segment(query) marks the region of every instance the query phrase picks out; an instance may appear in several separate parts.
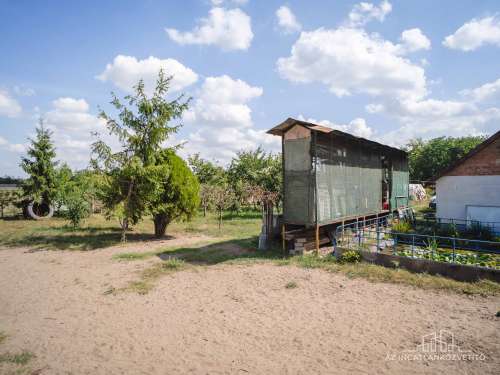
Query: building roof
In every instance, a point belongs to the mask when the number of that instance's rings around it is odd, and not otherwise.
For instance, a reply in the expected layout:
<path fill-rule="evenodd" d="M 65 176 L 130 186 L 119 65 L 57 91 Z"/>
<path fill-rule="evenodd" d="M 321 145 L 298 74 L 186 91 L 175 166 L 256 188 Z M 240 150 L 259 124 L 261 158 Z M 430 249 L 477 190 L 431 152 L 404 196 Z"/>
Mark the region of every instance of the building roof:
<path fill-rule="evenodd" d="M 498 139 L 500 139 L 500 130 L 471 150 L 465 155 L 444 169 L 432 179 L 435 181 L 451 172 L 457 167 L 484 149 Z"/>
<path fill-rule="evenodd" d="M 311 130 L 327 134 L 329 134 L 345 138 L 352 141 L 357 142 L 373 147 L 392 151 L 407 154 L 404 150 L 386 145 L 373 141 L 363 138 L 355 136 L 349 133 L 344 132 L 328 127 L 304 121 L 291 118 L 287 118 L 287 120 L 267 131 L 268 134 L 276 135 L 281 136 L 294 126 L 299 125 Z"/>

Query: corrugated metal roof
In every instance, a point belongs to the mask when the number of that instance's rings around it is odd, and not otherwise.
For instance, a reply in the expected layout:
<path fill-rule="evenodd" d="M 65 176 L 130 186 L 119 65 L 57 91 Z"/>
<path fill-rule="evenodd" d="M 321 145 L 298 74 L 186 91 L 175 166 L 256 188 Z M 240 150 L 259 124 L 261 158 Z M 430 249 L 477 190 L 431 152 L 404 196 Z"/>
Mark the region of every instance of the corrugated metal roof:
<path fill-rule="evenodd" d="M 374 147 L 381 148 L 401 153 L 406 153 L 404 150 L 379 143 L 374 141 L 359 137 L 353 135 L 345 132 L 321 125 L 316 124 L 291 118 L 287 118 L 287 120 L 267 131 L 268 134 L 281 136 L 294 126 L 299 125 L 307 128 L 311 130 L 342 137 L 349 139 L 353 141 L 365 144 Z"/>

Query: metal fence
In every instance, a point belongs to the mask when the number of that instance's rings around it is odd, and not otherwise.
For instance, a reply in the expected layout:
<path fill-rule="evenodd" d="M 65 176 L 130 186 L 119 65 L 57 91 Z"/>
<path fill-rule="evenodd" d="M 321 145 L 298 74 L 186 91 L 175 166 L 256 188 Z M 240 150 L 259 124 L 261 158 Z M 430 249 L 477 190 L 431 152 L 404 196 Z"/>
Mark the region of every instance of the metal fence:
<path fill-rule="evenodd" d="M 493 222 L 470 220 L 465 219 L 443 218 L 437 218 L 434 216 L 429 216 L 427 215 L 422 218 L 418 218 L 418 223 L 423 224 L 429 227 L 448 228 L 446 227 L 455 226 L 458 230 L 464 231 L 478 227 L 486 228 L 496 235 L 500 235 L 500 222 Z"/>
<path fill-rule="evenodd" d="M 335 246 L 353 250 L 362 250 L 374 252 L 382 252 L 397 255 L 455 263 L 474 265 L 495 268 L 500 268 L 500 242 L 453 237 L 397 232 L 390 229 L 390 225 L 393 219 L 392 215 L 385 216 L 365 222 L 357 222 L 338 227 L 335 236 Z"/>

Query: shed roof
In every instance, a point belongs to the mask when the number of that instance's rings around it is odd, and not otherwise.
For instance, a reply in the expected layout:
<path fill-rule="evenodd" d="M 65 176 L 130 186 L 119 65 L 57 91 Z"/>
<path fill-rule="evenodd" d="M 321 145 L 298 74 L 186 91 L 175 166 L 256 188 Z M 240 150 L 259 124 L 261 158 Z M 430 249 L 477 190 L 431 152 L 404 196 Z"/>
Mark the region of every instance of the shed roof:
<path fill-rule="evenodd" d="M 276 135 L 281 136 L 294 126 L 299 125 L 311 130 L 327 134 L 329 134 L 345 138 L 352 141 L 376 148 L 406 154 L 404 150 L 386 145 L 360 137 L 328 127 L 292 118 L 287 118 L 287 120 L 267 131 L 268 134 Z"/>
<path fill-rule="evenodd" d="M 461 158 L 451 164 L 434 177 L 433 180 L 435 181 L 451 172 L 457 167 L 463 163 L 467 160 L 481 151 L 498 139 L 500 139 L 500 130 L 471 150 Z"/>

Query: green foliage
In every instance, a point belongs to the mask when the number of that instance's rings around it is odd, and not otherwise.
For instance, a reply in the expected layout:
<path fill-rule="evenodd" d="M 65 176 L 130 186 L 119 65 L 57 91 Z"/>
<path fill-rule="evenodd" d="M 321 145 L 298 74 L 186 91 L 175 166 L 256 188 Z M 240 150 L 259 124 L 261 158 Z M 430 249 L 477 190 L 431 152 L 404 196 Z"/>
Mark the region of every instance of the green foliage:
<path fill-rule="evenodd" d="M 412 231 L 412 227 L 411 225 L 408 221 L 402 220 L 392 224 L 391 231 L 395 233 L 408 233 Z"/>
<path fill-rule="evenodd" d="M 440 172 L 454 162 L 462 157 L 472 149 L 485 140 L 486 137 L 480 136 L 468 136 L 459 138 L 447 137 L 440 137 L 425 141 L 421 139 L 414 139 L 407 144 L 406 148 L 409 153 L 409 164 L 410 180 L 426 181 L 430 180 Z"/>
<path fill-rule="evenodd" d="M 286 289 L 293 289 L 298 287 L 298 284 L 294 281 L 290 281 L 292 282 L 288 282 L 285 286 Z"/>
<path fill-rule="evenodd" d="M 126 240 L 126 232 L 131 224 L 136 224 L 144 215 L 148 213 L 154 202 L 159 203 L 159 198 L 167 193 L 163 190 L 168 186 L 165 181 L 170 172 L 164 162 L 163 145 L 173 133 L 177 132 L 181 125 L 169 125 L 172 120 L 180 118 L 182 114 L 188 107 L 189 100 L 184 100 L 182 95 L 171 101 L 164 99 L 167 95 L 172 77 L 167 77 L 160 71 L 153 96 L 148 97 L 145 92 L 144 84 L 141 79 L 135 88 L 134 94 L 125 97 L 125 105 L 114 95 L 111 103 L 119 113 L 117 121 L 101 110 L 100 117 L 105 120 L 109 132 L 118 138 L 121 144 L 121 151 L 113 153 L 111 147 L 101 140 L 94 143 L 93 150 L 95 157 L 92 162 L 96 170 L 101 173 L 99 198 L 103 203 L 109 217 L 114 216 L 119 218 L 122 229 L 122 240 Z"/>
<path fill-rule="evenodd" d="M 436 231 L 436 234 L 440 236 L 447 237 L 460 237 L 460 233 L 457 228 L 457 226 L 453 223 L 448 223 L 450 224 L 439 225 Z"/>
<path fill-rule="evenodd" d="M 197 178 L 200 184 L 214 185 L 222 182 L 225 177 L 225 172 L 223 168 L 205 159 L 201 158 L 199 154 L 195 154 L 188 157 L 188 163 L 191 169 Z"/>
<path fill-rule="evenodd" d="M 361 256 L 359 252 L 351 250 L 343 252 L 339 258 L 339 262 L 343 264 L 350 263 L 357 263 L 361 261 Z"/>
<path fill-rule="evenodd" d="M 78 227 L 83 219 L 89 216 L 90 210 L 89 204 L 87 200 L 86 201 L 81 194 L 76 193 L 68 195 L 65 200 L 65 204 L 67 209 L 66 214 L 67 217 L 70 221 L 73 227 Z"/>
<path fill-rule="evenodd" d="M 439 243 L 434 239 L 428 242 L 423 250 L 419 249 L 409 250 L 404 250 L 398 251 L 398 255 L 417 258 L 427 259 L 442 262 L 484 267 L 500 269 L 500 258 L 498 255 L 483 253 L 477 253 L 459 250 L 453 254 L 453 251 L 445 249 L 439 248 Z"/>
<path fill-rule="evenodd" d="M 159 236 L 163 236 L 169 223 L 175 220 L 190 220 L 195 213 L 199 205 L 199 193 L 200 187 L 198 181 L 183 159 L 178 156 L 171 150 L 164 150 L 157 159 L 160 167 L 158 170 L 163 172 L 163 175 L 158 176 L 161 183 L 150 202 L 148 207 L 153 216 L 155 224 L 155 235 Z"/>
<path fill-rule="evenodd" d="M 19 198 L 19 191 L 14 189 L 12 190 L 0 190 L 0 215 L 3 219 L 4 215 L 4 209 L 10 205 L 14 205 L 18 202 Z"/>
<path fill-rule="evenodd" d="M 464 230 L 464 237 L 477 239 L 485 241 L 494 241 L 495 239 L 494 233 L 492 230 L 492 228 L 486 225 L 483 225 L 479 222 L 473 222 Z"/>
<path fill-rule="evenodd" d="M 8 353 L 0 354 L 0 363 L 5 362 L 11 363 L 19 365 L 26 365 L 31 359 L 35 357 L 36 356 L 32 353 L 27 351 L 24 351 L 20 353 Z"/>
<path fill-rule="evenodd" d="M 29 176 L 22 185 L 24 200 L 33 201 L 40 203 L 52 204 L 57 192 L 56 179 L 56 173 L 55 168 L 57 163 L 54 160 L 56 155 L 54 146 L 51 139 L 52 133 L 43 127 L 43 120 L 40 120 L 40 125 L 36 130 L 36 135 L 35 139 L 30 139 L 31 145 L 27 152 L 28 156 L 22 158 L 21 166 L 25 173 Z"/>
<path fill-rule="evenodd" d="M 231 163 L 227 171 L 228 181 L 240 202 L 244 203 L 245 191 L 248 186 L 252 187 L 256 186 L 267 192 L 276 192 L 281 198 L 282 190 L 282 162 L 281 155 L 264 152 L 259 146 L 256 150 L 238 152 L 236 157 L 232 159 Z"/>

